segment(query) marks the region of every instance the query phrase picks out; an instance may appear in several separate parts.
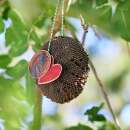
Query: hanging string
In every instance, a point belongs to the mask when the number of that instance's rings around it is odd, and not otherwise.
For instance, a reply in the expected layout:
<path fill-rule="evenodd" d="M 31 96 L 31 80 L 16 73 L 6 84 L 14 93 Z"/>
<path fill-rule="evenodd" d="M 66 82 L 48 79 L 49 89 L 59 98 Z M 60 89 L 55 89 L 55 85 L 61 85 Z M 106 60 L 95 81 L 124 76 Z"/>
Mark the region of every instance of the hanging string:
<path fill-rule="evenodd" d="M 53 20 L 50 34 L 50 38 L 48 46 L 48 53 L 50 50 L 50 45 L 53 37 L 54 29 L 56 21 L 56 18 L 58 11 L 60 3 L 60 0 L 58 0 L 57 7 L 56 7 L 54 16 Z"/>
<path fill-rule="evenodd" d="M 64 36 L 64 0 L 62 0 L 62 8 L 61 12 L 62 10 L 61 19 L 61 36 Z"/>

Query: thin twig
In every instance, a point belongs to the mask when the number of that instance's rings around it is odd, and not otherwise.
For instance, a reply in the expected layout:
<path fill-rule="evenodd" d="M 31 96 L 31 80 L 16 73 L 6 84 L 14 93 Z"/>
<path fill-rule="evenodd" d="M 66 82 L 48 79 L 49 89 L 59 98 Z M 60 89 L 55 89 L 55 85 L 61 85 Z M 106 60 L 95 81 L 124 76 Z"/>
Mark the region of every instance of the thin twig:
<path fill-rule="evenodd" d="M 130 56 L 130 47 L 128 42 L 126 42 L 126 44 L 129 56 Z"/>
<path fill-rule="evenodd" d="M 62 2 L 61 5 L 61 33 L 60 31 L 62 37 L 63 35 L 64 37 L 64 3 L 65 5 L 64 0 L 60 1 Z"/>
<path fill-rule="evenodd" d="M 97 73 L 95 68 L 91 60 L 90 59 L 89 57 L 89 64 L 97 81 L 101 90 L 101 91 L 103 94 L 103 96 L 106 102 L 109 109 L 109 111 L 110 111 L 116 126 L 119 130 L 122 130 L 120 126 L 119 122 L 115 115 L 110 102 L 107 94 L 105 90 L 105 88 Z M 80 17 L 82 28 L 83 26 L 84 31 L 84 35 L 82 40 L 82 44 L 84 45 L 85 39 L 87 32 L 86 34 L 86 29 L 88 29 L 88 26 L 86 26 L 84 20 L 82 16 Z"/>
<path fill-rule="evenodd" d="M 107 94 L 104 88 L 105 88 L 97 73 L 95 68 L 91 60 L 90 59 L 89 57 L 89 64 L 97 81 L 102 92 L 105 100 L 112 115 L 114 121 L 118 129 L 121 130 L 119 122 L 114 113 L 110 102 Z"/>
<path fill-rule="evenodd" d="M 88 24 L 85 24 L 85 22 L 82 16 L 83 15 L 80 15 L 81 25 L 82 26 L 84 31 L 82 39 L 82 45 L 84 46 L 85 41 L 87 32 L 88 32 Z"/>

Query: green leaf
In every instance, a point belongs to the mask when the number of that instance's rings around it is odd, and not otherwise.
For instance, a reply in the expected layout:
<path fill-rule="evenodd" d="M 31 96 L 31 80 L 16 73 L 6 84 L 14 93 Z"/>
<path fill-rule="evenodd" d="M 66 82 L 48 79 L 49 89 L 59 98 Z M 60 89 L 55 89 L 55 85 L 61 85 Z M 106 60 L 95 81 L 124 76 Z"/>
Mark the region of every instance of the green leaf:
<path fill-rule="evenodd" d="M 14 11 L 10 11 L 9 13 L 9 17 L 12 21 L 12 25 L 7 29 L 5 34 L 6 44 L 7 46 L 10 45 L 10 49 L 9 52 L 11 57 L 18 56 L 20 55 L 27 50 L 28 46 L 28 29 L 27 31 L 26 27 L 20 18 Z"/>
<path fill-rule="evenodd" d="M 19 13 L 22 17 L 26 23 L 31 24 L 32 24 L 35 19 L 42 13 L 43 13 L 45 9 L 44 5 L 43 0 L 28 0 L 22 1 L 24 0 L 20 1 L 16 1 L 18 2 L 10 0 L 9 1 L 9 2 L 12 8 L 13 7 L 18 13 L 19 11 Z M 44 1 L 47 3 L 48 3 L 48 1 Z M 48 11 L 47 9 L 46 11 Z"/>
<path fill-rule="evenodd" d="M 11 61 L 10 57 L 7 55 L 0 55 L 0 68 L 6 68 Z"/>
<path fill-rule="evenodd" d="M 8 19 L 9 17 L 12 21 L 12 26 L 16 28 L 19 32 L 26 29 L 26 28 L 25 24 L 21 18 L 18 14 L 18 12 L 17 14 L 14 10 L 10 10 L 8 14 Z"/>
<path fill-rule="evenodd" d="M 105 1 L 102 1 L 102 5 L 104 6 L 97 6 L 99 7 L 95 6 L 94 8 L 92 0 L 88 0 L 84 1 L 85 0 L 81 0 L 79 1 L 78 1 L 71 5 L 69 13 L 69 15 L 74 16 L 79 18 L 79 15 L 82 14 L 83 18 L 84 16 L 86 22 L 92 24 L 90 25 L 95 25 L 100 26 L 100 28 L 108 32 L 110 32 L 112 28 L 111 29 L 111 25 L 110 21 L 112 17 L 112 9 L 110 5 L 104 5 Z M 99 4 L 101 4 L 101 1 L 100 0 L 96 2 Z"/>
<path fill-rule="evenodd" d="M 2 18 L 0 16 L 0 33 L 4 32 L 4 23 Z"/>
<path fill-rule="evenodd" d="M 42 28 L 44 25 L 46 18 L 47 20 L 48 14 L 46 14 L 46 11 L 45 13 L 39 16 L 36 20 L 35 22 L 34 20 L 34 25 L 38 27 L 38 28 Z M 48 12 L 47 11 L 47 13 L 48 13 Z"/>
<path fill-rule="evenodd" d="M 112 22 L 112 26 L 114 29 L 120 36 L 128 41 L 130 41 L 130 18 L 129 20 L 130 16 L 130 12 L 129 14 L 130 10 L 130 5 L 129 1 L 130 2 L 129 0 L 125 0 L 125 1 L 120 2 L 117 7 L 116 12 L 113 17 Z"/>
<path fill-rule="evenodd" d="M 40 39 L 34 30 L 31 34 L 31 37 L 29 37 L 37 43 L 35 44 L 41 44 L 41 40 Z"/>
<path fill-rule="evenodd" d="M 24 120 L 22 119 L 26 119 L 25 118 L 28 114 L 28 110 L 30 109 L 25 100 L 25 94 L 24 87 L 20 85 L 17 81 L 13 80 L 6 79 L 2 77 L 0 77 L 0 98 L 2 99 L 0 103 L 0 118 L 4 120 L 4 125 L 5 129 L 12 130 L 16 129 L 20 129 L 21 125 L 21 124 Z"/>
<path fill-rule="evenodd" d="M 7 68 L 7 69 L 6 73 L 10 76 L 16 79 L 18 79 L 24 76 L 27 72 L 28 66 L 26 61 L 24 60 L 20 61 L 17 65 L 16 63 L 16 66 Z"/>
<path fill-rule="evenodd" d="M 35 51 L 36 49 L 36 51 L 40 49 L 41 49 L 42 45 L 41 43 L 42 43 L 41 39 L 39 38 L 35 31 L 32 31 L 30 38 L 32 40 L 36 43 L 35 44 L 33 47 Z"/>
<path fill-rule="evenodd" d="M 103 106 L 103 102 L 100 106 L 95 106 L 90 109 L 88 109 L 85 113 L 86 116 L 87 114 L 89 121 L 93 122 L 94 121 L 106 121 L 106 118 L 103 116 L 105 115 L 99 114 L 99 112 Z"/>
<path fill-rule="evenodd" d="M 111 6 L 107 5 L 105 6 L 104 6 L 100 8 L 95 9 L 95 15 L 94 19 L 96 20 L 97 18 L 97 24 L 102 27 L 106 27 L 107 26 L 106 23 L 107 21 L 108 23 L 112 16 L 112 10 Z"/>
<path fill-rule="evenodd" d="M 8 18 L 8 13 L 10 9 L 10 7 L 7 1 L 6 0 L 7 4 L 4 9 L 3 12 L 2 16 L 3 18 L 3 19 L 7 20 Z"/>
<path fill-rule="evenodd" d="M 92 0 L 82 0 L 72 3 L 72 4 L 70 8 L 69 14 L 71 17 L 74 16 L 79 18 L 79 14 L 82 14 L 88 24 L 89 22 L 90 24 L 99 26 L 102 30 L 108 33 L 112 36 L 119 36 L 124 39 L 128 41 L 130 41 L 130 21 L 129 16 L 130 18 L 130 7 L 129 0 L 119 1 L 118 2 L 117 7 L 115 13 L 112 13 L 112 9 L 110 5 L 105 4 L 105 0 L 96 0 L 96 4 L 101 6 L 95 6 L 94 8 Z"/>
<path fill-rule="evenodd" d="M 70 16 L 75 16 L 79 18 L 79 15 L 82 14 L 83 16 L 87 16 L 87 14 L 91 13 L 92 15 L 91 11 L 92 13 L 92 9 L 93 1 L 91 0 L 79 0 L 81 1 L 77 0 L 75 3 L 70 6 L 70 8 L 69 12 L 68 12 Z"/>
<path fill-rule="evenodd" d="M 98 128 L 98 130 L 118 130 L 113 123 L 109 122 L 105 122 L 103 125 Z"/>
<path fill-rule="evenodd" d="M 10 57 L 14 57 L 18 56 L 22 54 L 28 49 L 27 38 L 26 36 L 20 36 L 22 37 L 15 42 L 14 40 L 9 51 Z"/>
<path fill-rule="evenodd" d="M 99 6 L 104 4 L 108 2 L 108 0 L 96 0 L 96 6 Z"/>
<path fill-rule="evenodd" d="M 94 130 L 88 126 L 81 124 L 76 125 L 78 126 L 68 127 L 70 128 L 66 128 L 63 130 Z"/>

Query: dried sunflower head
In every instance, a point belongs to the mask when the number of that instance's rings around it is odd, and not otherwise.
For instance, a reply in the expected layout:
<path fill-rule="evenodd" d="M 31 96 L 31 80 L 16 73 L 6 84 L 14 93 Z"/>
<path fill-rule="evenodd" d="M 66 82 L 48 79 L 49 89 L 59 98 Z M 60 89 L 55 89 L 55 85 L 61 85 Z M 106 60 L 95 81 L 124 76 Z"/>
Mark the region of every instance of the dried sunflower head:
<path fill-rule="evenodd" d="M 54 57 L 54 63 L 56 63 L 61 64 L 63 69 L 60 77 L 56 80 L 50 83 L 44 85 L 40 85 L 38 86 L 42 93 L 50 99 L 55 102 L 59 103 L 63 103 L 68 102 L 73 99 L 77 97 L 82 91 L 85 84 L 86 83 L 89 69 L 88 64 L 88 56 L 86 52 L 84 50 L 80 42 L 72 38 L 68 37 L 64 37 L 58 36 L 60 37 L 55 37 L 51 42 L 50 50 L 50 54 Z M 47 50 L 48 46 L 48 42 L 46 43 L 45 43 L 42 49 L 45 50 Z"/>

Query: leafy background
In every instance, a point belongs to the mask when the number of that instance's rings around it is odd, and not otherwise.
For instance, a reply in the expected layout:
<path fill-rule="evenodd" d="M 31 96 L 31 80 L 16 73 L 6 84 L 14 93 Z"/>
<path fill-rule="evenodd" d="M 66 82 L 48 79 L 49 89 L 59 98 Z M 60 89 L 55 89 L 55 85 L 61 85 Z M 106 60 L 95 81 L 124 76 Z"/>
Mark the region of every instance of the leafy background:
<path fill-rule="evenodd" d="M 5 130 L 26 130 L 31 129 L 33 119 L 33 115 L 36 86 L 31 77 L 28 71 L 28 62 L 34 53 L 40 49 L 45 41 L 49 39 L 49 32 L 57 0 L 51 0 L 45 1 L 41 0 L 0 0 L 0 99 L 0 129 Z M 107 87 L 106 89 L 109 95 L 113 107 L 121 123 L 121 126 L 126 130 L 130 130 L 130 98 L 129 94 L 130 90 L 130 85 L 129 81 L 130 77 L 130 55 L 128 55 L 128 48 L 130 40 L 130 0 L 65 0 L 66 13 L 65 14 L 65 35 L 70 35 L 73 37 L 77 37 L 81 42 L 83 31 L 80 24 L 79 17 L 81 13 L 85 20 L 90 26 L 86 40 L 86 47 L 90 57 L 93 61 L 98 72 Z M 64 105 L 59 105 L 52 102 L 48 99 L 44 98 L 42 103 L 43 107 L 42 126 L 42 130 L 94 130 L 94 129 L 101 130 L 116 130 L 116 128 L 112 122 L 111 116 L 105 105 L 99 103 L 104 102 L 104 101 L 92 73 L 90 71 L 88 82 L 84 91 L 76 100 Z"/>

